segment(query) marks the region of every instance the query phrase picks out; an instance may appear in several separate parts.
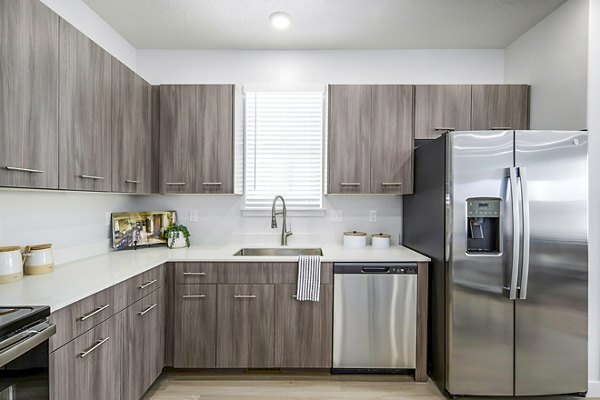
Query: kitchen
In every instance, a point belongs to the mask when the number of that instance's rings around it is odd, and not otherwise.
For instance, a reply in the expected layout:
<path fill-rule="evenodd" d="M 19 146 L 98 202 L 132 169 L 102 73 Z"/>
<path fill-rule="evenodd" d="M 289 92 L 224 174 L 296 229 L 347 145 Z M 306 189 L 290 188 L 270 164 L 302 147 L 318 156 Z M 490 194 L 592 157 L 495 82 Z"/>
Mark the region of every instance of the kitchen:
<path fill-rule="evenodd" d="M 194 330 L 212 324 L 217 332 L 232 332 L 218 293 L 220 285 L 250 285 L 276 303 L 277 294 L 294 291 L 295 277 L 281 271 L 282 266 L 293 268 L 296 257 L 246 256 L 242 262 L 262 263 L 256 279 L 219 269 L 222 263 L 235 267 L 238 262 L 233 254 L 244 248 L 280 248 L 282 231 L 291 231 L 287 248 L 322 248 L 321 305 L 334 302 L 336 278 L 332 263 L 423 263 L 434 257 L 421 249 L 422 256 L 400 246 L 410 229 L 402 225 L 426 220 L 406 210 L 413 175 L 409 160 L 392 179 L 377 176 L 378 167 L 385 174 L 389 151 L 407 148 L 402 141 L 365 150 L 343 134 L 387 131 L 370 126 L 386 117 L 386 98 L 395 97 L 394 110 L 403 109 L 400 120 L 422 147 L 417 106 L 425 85 L 453 85 L 470 103 L 466 116 L 467 126 L 437 122 L 430 127 L 475 130 L 512 126 L 501 121 L 485 127 L 472 126 L 478 116 L 476 93 L 487 85 L 525 85 L 527 126 L 512 129 L 565 130 L 598 130 L 598 74 L 599 10 L 594 1 L 516 2 L 484 2 L 480 9 L 457 0 L 436 11 L 413 1 L 398 9 L 390 1 L 377 8 L 358 1 L 346 10 L 335 4 L 317 10 L 291 5 L 274 8 L 265 4 L 255 9 L 222 10 L 208 2 L 190 3 L 119 6 L 118 2 L 45 0 L 53 22 L 47 27 L 56 37 L 55 67 L 47 67 L 57 80 L 51 90 L 58 111 L 42 106 L 47 113 L 34 118 L 51 118 L 60 139 L 33 150 L 46 158 L 48 169 L 22 164 L 16 166 L 57 172 L 53 175 L 21 172 L 35 176 L 36 184 L 3 181 L 0 193 L 0 246 L 21 246 L 52 242 L 55 271 L 0 286 L 0 305 L 13 306 L 20 304 L 51 305 L 54 319 L 79 310 L 78 317 L 106 304 L 119 304 L 118 312 L 101 311 L 80 331 L 68 333 L 59 325 L 49 347 L 54 353 L 77 343 L 77 351 L 89 350 L 99 337 L 85 338 L 99 326 L 119 330 L 104 325 L 143 299 L 129 295 L 128 286 L 164 281 L 165 294 L 201 286 L 215 291 L 217 316 L 208 321 L 199 320 Z M 261 188 L 260 167 L 275 171 L 295 155 L 275 137 L 269 137 L 275 152 L 253 152 L 256 137 L 262 133 L 247 117 L 262 104 L 271 104 L 260 95 L 275 94 L 276 103 L 311 104 L 311 118 L 322 122 L 305 127 L 321 161 L 305 148 L 298 148 L 303 169 L 296 175 L 311 196 L 298 198 L 285 184 L 279 187 L 288 205 L 287 224 L 276 214 L 277 229 L 272 228 L 271 208 L 274 194 Z M 205 342 L 190 334 L 177 341 L 171 337 L 179 303 L 164 302 L 174 308 L 165 312 L 165 360 L 155 371 L 168 367 L 157 381 L 126 376 L 112 368 L 113 378 L 124 382 L 118 396 L 128 398 L 152 385 L 147 398 L 160 398 L 197 378 L 193 391 L 179 396 L 211 396 L 215 379 L 185 374 L 173 367 L 173 351 L 184 342 L 210 352 L 216 363 L 227 350 L 214 335 Z M 189 228 L 191 247 L 171 251 L 162 247 L 112 251 L 111 213 L 177 210 L 178 222 Z M 289 377 L 277 343 L 285 326 L 276 314 L 268 328 L 271 357 L 281 359 L 258 366 L 239 367 L 231 382 L 259 382 L 282 396 L 295 396 L 278 386 L 278 382 L 323 382 L 321 390 L 304 397 L 326 398 L 331 390 L 352 390 L 354 375 L 329 375 L 335 344 L 315 341 L 326 350 L 318 352 L 328 362 L 314 378 Z M 597 166 L 600 149 L 592 132 L 588 145 L 589 164 L 588 361 L 584 391 L 592 397 L 600 394 L 600 362 L 598 340 L 598 260 L 598 209 Z M 425 386 L 414 386 L 412 375 L 357 375 L 357 396 L 410 396 L 415 389 L 441 397 L 432 380 Z M 218 122 L 227 124 L 229 147 L 207 141 L 216 150 L 205 152 L 195 140 L 185 142 L 185 124 L 199 126 L 211 112 L 209 98 L 220 98 Z M 116 116 L 128 108 L 112 106 L 124 98 L 116 79 L 146 85 L 145 109 L 130 118 Z M 360 251 L 343 247 L 343 232 L 390 233 L 392 248 L 380 251 L 370 244 Z M 21 33 L 15 37 L 2 34 L 2 52 L 18 54 L 31 64 L 36 44 Z M 143 114 L 148 134 L 131 142 L 114 140 L 118 123 L 135 128 L 135 117 Z M 80 85 L 79 92 L 63 83 L 92 76 L 69 71 L 66 62 L 72 68 L 92 67 L 95 79 L 113 76 L 106 85 Z M 5 122 L 26 100 L 11 89 L 10 82 L 2 91 L 10 94 L 0 109 Z M 2 1 L 2 30 L 21 32 L 11 0 Z M 10 166 L 18 153 L 3 121 L 1 165 Z M 128 156 L 141 148 L 152 154 L 141 169 L 146 175 L 116 177 L 137 167 Z M 25 92 L 33 90 L 27 75 L 7 62 L 0 66 Z M 290 27 L 279 31 L 271 25 L 269 17 L 280 10 L 291 16 Z M 38 11 L 19 14 L 26 24 L 41 16 L 40 2 L 22 1 Z M 174 273 L 190 262 L 188 273 L 206 273 L 206 279 L 187 274 L 190 283 L 182 283 Z M 85 151 L 83 159 L 65 157 L 65 140 Z M 335 323 L 334 307 L 311 315 Z M 100 170 L 65 172 L 86 165 L 86 156 Z M 245 393 L 267 396 L 260 385 L 250 385 Z M 472 14 L 482 19 L 481 25 L 464 28 Z M 67 33 L 72 46 L 60 45 L 60 33 Z M 104 108 L 88 99 L 108 98 Z M 209 85 L 228 86 L 211 95 Z M 328 28 L 334 14 L 341 15 L 334 28 Z M 411 34 L 395 20 L 419 30 Z M 138 385 L 130 394 L 124 389 L 134 381 Z M 298 92 L 317 94 L 298 100 Z M 383 91 L 385 85 L 392 85 L 396 94 Z M 60 375 L 76 374 L 65 366 Z M 192 315 L 203 314 L 192 307 L 186 311 Z M 101 296 L 85 306 L 86 297 Z M 413 158 L 412 149 L 398 156 Z M 229 171 L 222 175 L 211 176 L 212 171 Z M 348 85 L 363 87 L 355 94 Z M 415 184 L 419 168 L 415 158 Z M 86 67 L 86 56 L 95 61 Z M 152 268 L 167 263 L 159 272 Z M 279 200 L 274 211 L 283 210 Z"/>

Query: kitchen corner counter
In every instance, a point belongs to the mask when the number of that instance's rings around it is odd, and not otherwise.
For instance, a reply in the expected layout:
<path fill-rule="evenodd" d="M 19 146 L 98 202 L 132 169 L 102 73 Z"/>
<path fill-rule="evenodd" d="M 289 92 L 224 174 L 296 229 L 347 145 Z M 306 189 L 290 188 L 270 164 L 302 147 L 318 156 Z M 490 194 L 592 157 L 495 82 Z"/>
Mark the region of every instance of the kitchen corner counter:
<path fill-rule="evenodd" d="M 26 276 L 19 282 L 0 285 L 0 304 L 4 306 L 31 305 L 49 305 L 53 312 L 98 292 L 167 262 L 296 262 L 297 256 L 233 256 L 242 247 L 254 248 L 275 247 L 271 244 L 230 244 L 222 246 L 208 246 L 196 245 L 189 248 L 170 250 L 163 247 L 157 248 L 143 248 L 136 250 L 112 251 L 106 254 L 76 261 L 56 266 L 54 272 L 46 275 Z M 376 249 L 369 246 L 362 249 L 347 249 L 341 245 L 321 245 L 303 246 L 323 248 L 322 262 L 430 262 L 429 258 L 402 246 L 393 246 L 388 249 Z"/>

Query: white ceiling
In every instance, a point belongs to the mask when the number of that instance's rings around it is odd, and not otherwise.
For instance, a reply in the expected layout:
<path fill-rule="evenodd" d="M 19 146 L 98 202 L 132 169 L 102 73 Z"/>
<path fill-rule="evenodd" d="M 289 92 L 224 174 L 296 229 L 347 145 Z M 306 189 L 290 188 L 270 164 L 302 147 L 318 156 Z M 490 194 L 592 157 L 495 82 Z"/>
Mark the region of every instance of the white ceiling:
<path fill-rule="evenodd" d="M 136 48 L 145 49 L 417 49 L 457 49 L 504 48 L 567 0 L 83 0 Z M 292 15 L 292 26 L 284 32 L 271 27 L 268 16 L 275 11 L 282 11 Z"/>

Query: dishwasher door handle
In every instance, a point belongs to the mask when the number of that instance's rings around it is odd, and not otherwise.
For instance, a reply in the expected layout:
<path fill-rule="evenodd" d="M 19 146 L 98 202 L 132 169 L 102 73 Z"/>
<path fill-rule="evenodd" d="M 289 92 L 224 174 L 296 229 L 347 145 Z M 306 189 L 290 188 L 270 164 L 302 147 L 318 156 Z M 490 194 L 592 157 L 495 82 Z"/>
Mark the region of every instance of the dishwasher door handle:
<path fill-rule="evenodd" d="M 376 266 L 371 267 L 365 266 L 366 267 L 362 267 L 361 272 L 366 274 L 371 273 L 388 273 L 390 272 L 390 268 L 388 267 L 374 267 Z"/>

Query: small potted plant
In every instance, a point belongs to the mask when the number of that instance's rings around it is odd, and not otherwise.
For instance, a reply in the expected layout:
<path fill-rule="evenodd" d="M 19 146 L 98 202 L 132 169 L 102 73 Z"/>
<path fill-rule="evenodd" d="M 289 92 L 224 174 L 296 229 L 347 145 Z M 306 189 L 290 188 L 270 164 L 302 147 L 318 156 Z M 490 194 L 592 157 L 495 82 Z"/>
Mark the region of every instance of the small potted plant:
<path fill-rule="evenodd" d="M 167 241 L 168 247 L 172 249 L 173 248 L 178 248 L 189 247 L 190 245 L 189 237 L 191 236 L 186 226 L 182 225 L 171 225 L 165 229 L 164 233 L 164 237 Z"/>

